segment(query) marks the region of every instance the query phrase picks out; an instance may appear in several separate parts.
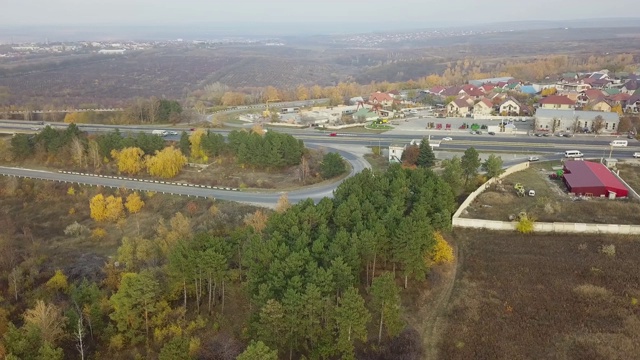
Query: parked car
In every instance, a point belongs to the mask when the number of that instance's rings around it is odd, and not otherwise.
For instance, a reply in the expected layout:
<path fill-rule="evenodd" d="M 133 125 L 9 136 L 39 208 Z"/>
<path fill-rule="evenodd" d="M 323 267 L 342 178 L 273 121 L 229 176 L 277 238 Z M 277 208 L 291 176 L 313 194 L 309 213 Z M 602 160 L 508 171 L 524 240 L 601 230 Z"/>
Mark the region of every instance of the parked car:
<path fill-rule="evenodd" d="M 635 152 L 633 155 L 634 158 L 640 158 L 640 152 Z"/>
<path fill-rule="evenodd" d="M 539 157 L 535 156 L 530 156 L 528 159 L 529 162 L 538 161 L 539 161 Z"/>
<path fill-rule="evenodd" d="M 446 137 L 442 138 L 442 141 L 450 141 L 454 140 L 450 137 Z"/>
<path fill-rule="evenodd" d="M 545 137 L 549 137 L 552 135 L 549 133 L 544 133 L 543 136 Z"/>
<path fill-rule="evenodd" d="M 536 133 L 535 136 L 537 137 L 541 137 L 544 135 L 541 133 Z"/>
<path fill-rule="evenodd" d="M 481 135 L 482 133 L 482 131 L 476 131 L 477 136 L 478 135 Z"/>
<path fill-rule="evenodd" d="M 31 130 L 35 131 L 39 131 L 41 129 L 38 127 L 32 127 Z"/>
<path fill-rule="evenodd" d="M 565 133 L 564 135 L 563 133 L 563 136 L 568 138 L 573 137 L 573 134 L 569 133 Z"/>
<path fill-rule="evenodd" d="M 338 136 L 337 135 L 337 133 L 335 132 L 333 132 L 328 135 L 332 137 Z"/>
<path fill-rule="evenodd" d="M 492 132 L 488 132 L 489 135 L 495 135 L 495 132 L 491 131 Z"/>

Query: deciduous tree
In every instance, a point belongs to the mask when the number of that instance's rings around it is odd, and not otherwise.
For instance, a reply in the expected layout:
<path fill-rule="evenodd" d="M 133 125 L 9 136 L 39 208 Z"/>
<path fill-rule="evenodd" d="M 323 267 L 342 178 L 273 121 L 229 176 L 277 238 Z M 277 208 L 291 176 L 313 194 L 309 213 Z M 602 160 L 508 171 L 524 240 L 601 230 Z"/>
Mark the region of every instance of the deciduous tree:
<path fill-rule="evenodd" d="M 277 204 L 276 205 L 275 211 L 279 213 L 283 213 L 285 212 L 292 206 L 288 198 L 288 197 L 287 193 L 283 193 L 278 200 Z"/>
<path fill-rule="evenodd" d="M 160 151 L 156 152 L 156 156 L 148 156 L 145 160 L 145 164 L 150 175 L 165 178 L 171 178 L 176 176 L 187 163 L 187 159 L 181 152 L 181 151 L 172 147 L 168 147 Z"/>
<path fill-rule="evenodd" d="M 144 164 L 143 159 L 144 151 L 137 147 L 128 147 L 121 150 L 111 150 L 111 157 L 115 160 L 118 167 L 118 172 L 130 175 L 136 175 L 144 168 Z"/>
<path fill-rule="evenodd" d="M 406 166 L 416 166 L 420 153 L 420 147 L 416 145 L 409 145 L 403 152 L 401 158 L 402 163 Z"/>
<path fill-rule="evenodd" d="M 64 328 L 66 319 L 59 308 L 52 304 L 48 304 L 41 300 L 37 300 L 35 307 L 26 311 L 23 317 L 24 317 L 25 323 L 30 324 L 36 327 L 40 330 L 43 340 L 51 344 L 55 344 L 60 339 L 64 336 Z"/>
<path fill-rule="evenodd" d="M 202 129 L 198 129 L 189 136 L 190 148 L 190 156 L 194 159 L 199 160 L 203 160 L 206 155 L 203 149 L 202 144 L 203 137 L 206 135 L 205 131 Z"/>
<path fill-rule="evenodd" d="M 237 360 L 278 360 L 278 355 L 276 350 L 271 349 L 261 341 L 252 341 L 242 354 L 237 357 Z"/>
<path fill-rule="evenodd" d="M 66 293 L 69 287 L 66 275 L 62 271 L 58 269 L 51 278 L 47 281 L 46 286 L 49 290 L 56 292 L 61 292 Z"/>

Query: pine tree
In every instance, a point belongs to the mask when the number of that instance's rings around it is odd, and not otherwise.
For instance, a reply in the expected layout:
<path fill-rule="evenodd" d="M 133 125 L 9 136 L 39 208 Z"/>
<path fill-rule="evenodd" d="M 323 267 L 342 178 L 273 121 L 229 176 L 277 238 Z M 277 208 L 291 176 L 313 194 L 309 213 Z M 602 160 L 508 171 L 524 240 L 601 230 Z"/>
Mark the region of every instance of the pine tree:
<path fill-rule="evenodd" d="M 471 147 L 464 151 L 464 154 L 461 159 L 461 163 L 464 180 L 464 185 L 466 186 L 471 178 L 475 177 L 478 173 L 478 169 L 481 164 L 481 160 L 479 155 L 475 148 Z"/>
<path fill-rule="evenodd" d="M 421 142 L 419 149 L 419 154 L 416 163 L 417 167 L 427 168 L 432 168 L 435 164 L 435 155 L 430 145 L 428 138 L 424 137 Z"/>

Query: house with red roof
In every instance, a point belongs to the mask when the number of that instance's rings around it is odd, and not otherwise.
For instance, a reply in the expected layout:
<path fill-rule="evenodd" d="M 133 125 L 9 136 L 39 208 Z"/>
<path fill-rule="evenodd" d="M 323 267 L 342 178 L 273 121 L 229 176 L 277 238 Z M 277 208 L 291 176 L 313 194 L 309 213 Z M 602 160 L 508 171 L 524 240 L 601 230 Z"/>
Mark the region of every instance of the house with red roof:
<path fill-rule="evenodd" d="M 467 84 L 461 87 L 460 93 L 463 93 L 476 100 L 481 99 L 484 95 L 485 94 L 480 88 L 470 84 Z"/>
<path fill-rule="evenodd" d="M 476 103 L 473 107 L 473 114 L 477 116 L 486 116 L 491 115 L 491 114 L 493 110 L 493 103 L 490 99 L 484 98 L 481 99 L 481 100 Z"/>
<path fill-rule="evenodd" d="M 480 88 L 485 94 L 491 92 L 495 87 L 495 85 L 491 84 L 485 84 L 481 86 L 480 87 Z"/>
<path fill-rule="evenodd" d="M 443 96 L 447 97 L 452 96 L 459 96 L 462 91 L 462 87 L 458 86 L 451 86 L 453 87 L 449 87 L 442 91 L 440 95 Z"/>
<path fill-rule="evenodd" d="M 619 94 L 612 95 L 606 98 L 614 105 L 619 105 L 623 108 L 625 108 L 627 104 L 627 102 L 631 97 L 632 95 L 625 93 L 617 93 Z"/>
<path fill-rule="evenodd" d="M 441 95 L 442 93 L 446 88 L 443 86 L 435 86 L 427 90 L 427 92 L 434 95 Z"/>
<path fill-rule="evenodd" d="M 373 105 L 375 104 L 379 104 L 383 106 L 384 107 L 392 106 L 392 105 L 394 101 L 394 96 L 388 93 L 379 92 L 375 92 L 377 93 L 374 93 L 369 96 L 368 103 Z"/>
<path fill-rule="evenodd" d="M 458 98 L 454 100 L 447 104 L 447 111 L 450 116 L 465 116 L 470 113 L 472 108 L 466 100 Z"/>
<path fill-rule="evenodd" d="M 568 97 L 559 95 L 552 95 L 542 99 L 539 103 L 541 108 L 552 109 L 571 109 L 575 108 L 576 102 Z"/>
<path fill-rule="evenodd" d="M 591 88 L 593 89 L 590 89 L 584 90 L 579 93 L 577 97 L 576 105 L 583 106 L 588 103 L 594 101 L 599 100 L 605 97 L 605 93 L 601 90 Z"/>
<path fill-rule="evenodd" d="M 499 108 L 499 112 L 501 115 L 512 116 L 516 116 L 520 114 L 521 110 L 521 105 L 518 101 L 513 98 L 507 98 L 506 100 L 501 103 Z"/>

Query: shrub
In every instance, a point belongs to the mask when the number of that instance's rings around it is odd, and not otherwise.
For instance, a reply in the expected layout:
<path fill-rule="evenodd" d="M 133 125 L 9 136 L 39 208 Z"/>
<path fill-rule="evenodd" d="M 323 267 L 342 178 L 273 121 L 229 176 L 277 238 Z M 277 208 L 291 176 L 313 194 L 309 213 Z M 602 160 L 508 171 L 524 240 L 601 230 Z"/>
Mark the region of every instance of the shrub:
<path fill-rule="evenodd" d="M 453 261 L 454 257 L 453 249 L 446 241 L 441 234 L 437 232 L 434 236 L 436 240 L 436 243 L 431 253 L 431 260 L 436 264 L 448 263 Z"/>
<path fill-rule="evenodd" d="M 589 284 L 584 284 L 577 287 L 573 289 L 577 294 L 587 298 L 605 298 L 609 296 L 609 291 L 605 288 Z"/>
<path fill-rule="evenodd" d="M 616 253 L 616 250 L 615 245 L 611 244 L 609 245 L 604 245 L 602 246 L 600 252 L 610 257 L 615 257 Z"/>
<path fill-rule="evenodd" d="M 64 234 L 70 236 L 79 236 L 88 231 L 87 227 L 83 225 L 79 224 L 77 221 L 67 226 L 64 231 Z M 71 208 L 75 211 L 72 212 L 76 213 L 74 208 Z"/>
<path fill-rule="evenodd" d="M 520 216 L 520 218 L 516 226 L 516 230 L 522 234 L 528 234 L 533 233 L 535 220 L 531 217 L 527 215 L 522 215 L 524 216 Z"/>
<path fill-rule="evenodd" d="M 95 239 L 101 239 L 105 237 L 106 235 L 107 234 L 105 229 L 101 228 L 95 228 L 92 232 L 92 233 L 91 237 Z"/>

